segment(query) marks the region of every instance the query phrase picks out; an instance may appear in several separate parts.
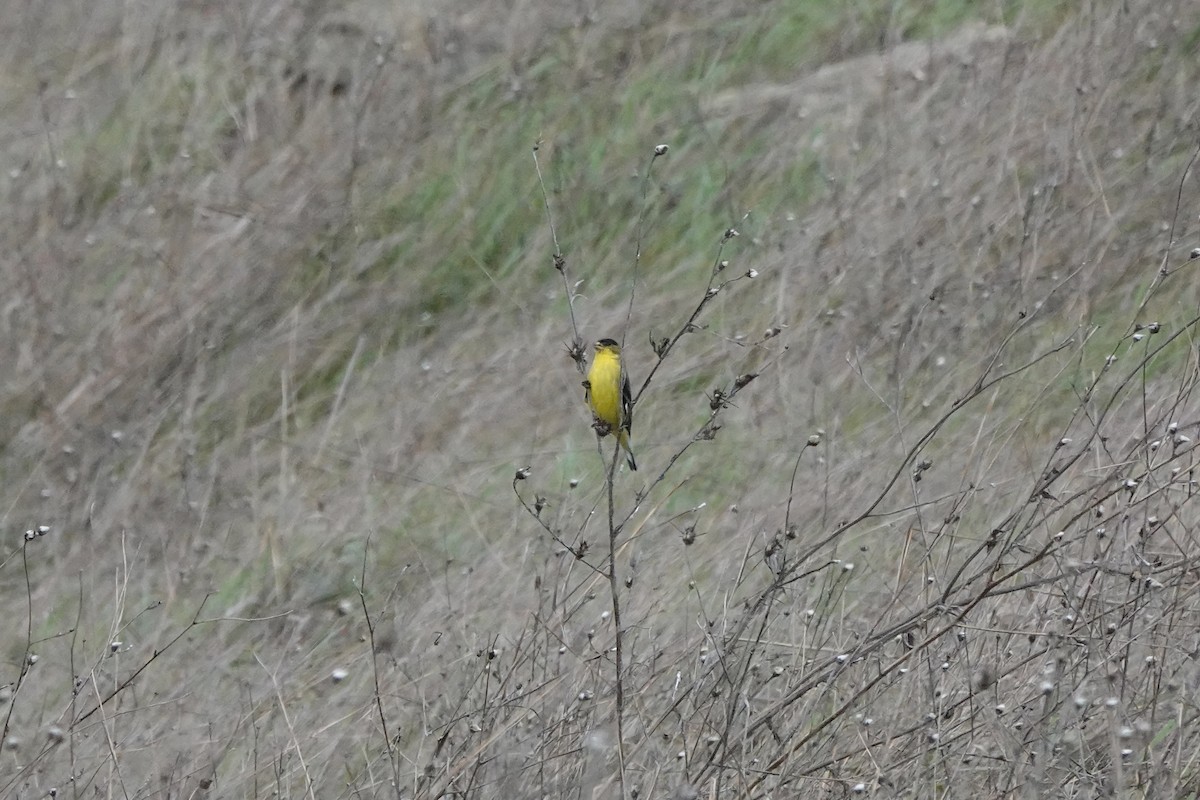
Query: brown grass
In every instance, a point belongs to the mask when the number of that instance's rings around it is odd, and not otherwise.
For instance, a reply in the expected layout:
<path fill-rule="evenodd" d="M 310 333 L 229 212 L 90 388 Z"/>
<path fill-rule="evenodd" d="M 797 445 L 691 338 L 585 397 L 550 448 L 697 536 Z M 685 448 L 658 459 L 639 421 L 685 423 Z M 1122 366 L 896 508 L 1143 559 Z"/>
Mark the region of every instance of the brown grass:
<path fill-rule="evenodd" d="M 262 3 L 6 7 L 2 128 L 8 191 L 0 314 L 0 594 L 8 611 L 0 667 L 0 797 L 810 797 L 1193 797 L 1199 795 L 1195 445 L 1200 439 L 1193 248 L 1197 247 L 1197 10 L 1192 3 L 1016 4 L 1002 20 L 981 12 L 928 41 L 905 3 L 817 17 L 823 36 L 791 61 L 753 54 L 793 7 L 773 3 L 749 11 L 702 2 L 605 13 L 530 4 L 377 5 L 335 11 Z M 636 386 L 654 370 L 633 429 L 641 470 L 610 472 L 610 439 L 598 457 L 569 345 L 569 302 L 584 341 L 623 331 Z"/>

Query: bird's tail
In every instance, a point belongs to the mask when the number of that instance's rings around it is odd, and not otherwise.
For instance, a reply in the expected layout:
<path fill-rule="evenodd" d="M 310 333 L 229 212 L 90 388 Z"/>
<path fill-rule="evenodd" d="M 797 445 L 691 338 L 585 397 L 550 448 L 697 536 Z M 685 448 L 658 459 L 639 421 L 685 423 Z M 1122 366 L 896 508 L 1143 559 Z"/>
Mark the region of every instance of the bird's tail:
<path fill-rule="evenodd" d="M 621 447 L 623 447 L 627 455 L 627 463 L 632 471 L 637 471 L 637 465 L 634 455 L 630 446 L 627 433 L 623 430 L 618 432 L 618 441 Z"/>

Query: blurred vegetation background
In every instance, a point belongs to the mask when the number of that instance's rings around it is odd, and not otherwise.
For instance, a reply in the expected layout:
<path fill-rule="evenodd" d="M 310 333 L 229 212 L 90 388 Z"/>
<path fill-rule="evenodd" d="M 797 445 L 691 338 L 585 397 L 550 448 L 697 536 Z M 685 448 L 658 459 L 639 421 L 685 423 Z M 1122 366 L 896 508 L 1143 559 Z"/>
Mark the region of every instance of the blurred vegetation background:
<path fill-rule="evenodd" d="M 1167 685 L 1195 689 L 1196 615 L 1187 501 L 1122 472 L 1138 463 L 1127 448 L 1184 437 L 1167 468 L 1189 480 L 1198 293 L 1187 259 L 1197 242 L 1200 6 L 1189 2 L 767 0 L 758 3 L 310 2 L 61 3 L 4 3 L 0 130 L 7 200 L 0 265 L 0 594 L 8 611 L 0 657 L 0 796 L 249 797 L 615 797 L 607 588 L 601 583 L 603 470 L 567 345 L 574 334 L 545 209 L 549 203 L 585 341 L 624 331 L 635 256 L 641 250 L 625 353 L 636 384 L 655 361 L 649 341 L 674 333 L 700 298 L 726 228 L 741 233 L 722 253 L 732 273 L 756 272 L 715 297 L 639 403 L 634 436 L 642 472 L 617 476 L 618 497 L 633 516 L 622 559 L 629 578 L 630 688 L 639 690 L 624 755 L 641 798 L 867 793 L 920 796 L 1196 795 L 1195 705 L 1181 697 L 1143 730 L 1144 709 L 1167 707 Z M 1001 549 L 1015 558 L 1061 528 L 1085 537 L 1114 480 L 1144 485 L 1135 513 L 1174 520 L 1171 600 L 1149 617 L 1125 605 L 1122 676 L 1137 655 L 1174 666 L 1120 692 L 1100 745 L 1040 690 L 1043 662 L 1077 665 L 1078 683 L 1055 701 L 1100 697 L 1108 659 L 1084 633 L 1060 630 L 1062 609 L 1094 598 L 1065 559 L 970 619 L 997 636 L 983 681 L 979 654 L 944 659 L 935 636 L 915 635 L 929 672 L 867 690 L 869 672 L 807 682 L 890 614 L 947 604 L 931 587 L 957 576 L 1041 492 L 1058 503 Z M 724 414 L 717 437 L 689 448 L 647 496 L 635 499 L 708 418 L 711 391 L 750 371 L 762 374 Z M 1161 563 L 1125 544 L 1071 555 L 1124 587 Z M 768 557 L 783 543 L 817 543 L 793 576 L 827 563 L 853 568 L 782 584 Z M 751 651 L 739 656 L 724 632 L 769 589 L 772 603 Z M 930 748 L 929 727 L 951 695 L 966 706 L 952 753 Z M 1072 491 L 1038 483 L 1048 461 L 1073 441 L 1079 449 Z M 529 465 L 529 486 L 558 542 L 514 498 L 514 470 Z M 995 705 L 1027 709 L 1029 735 L 997 732 Z M 1133 326 L 1154 323 L 1174 344 L 1149 354 Z M 1090 658 L 1056 655 L 1045 639 L 1089 642 Z M 883 739 L 852 732 L 856 712 L 889 726 Z M 721 696 L 716 662 L 736 690 Z M 728 734 L 747 713 L 738 749 Z"/>

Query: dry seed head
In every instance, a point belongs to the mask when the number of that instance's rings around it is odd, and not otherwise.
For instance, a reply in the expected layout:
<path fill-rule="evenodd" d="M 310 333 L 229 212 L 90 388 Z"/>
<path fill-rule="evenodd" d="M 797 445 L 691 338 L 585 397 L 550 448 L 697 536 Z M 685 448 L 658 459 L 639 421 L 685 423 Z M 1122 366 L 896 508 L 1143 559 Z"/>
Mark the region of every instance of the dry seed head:
<path fill-rule="evenodd" d="M 581 369 L 585 363 L 586 353 L 582 340 L 577 338 L 565 347 L 569 356 Z"/>
<path fill-rule="evenodd" d="M 654 156 L 657 157 L 665 155 L 669 150 L 669 145 L 665 144 L 660 144 L 655 146 L 654 151 Z"/>
<path fill-rule="evenodd" d="M 514 480 L 519 481 L 526 480 L 531 473 L 533 467 L 527 466 L 517 470 L 514 477 Z"/>
<path fill-rule="evenodd" d="M 1200 258 L 1200 248 L 1193 248 L 1190 252 L 1190 258 L 1193 259 Z"/>

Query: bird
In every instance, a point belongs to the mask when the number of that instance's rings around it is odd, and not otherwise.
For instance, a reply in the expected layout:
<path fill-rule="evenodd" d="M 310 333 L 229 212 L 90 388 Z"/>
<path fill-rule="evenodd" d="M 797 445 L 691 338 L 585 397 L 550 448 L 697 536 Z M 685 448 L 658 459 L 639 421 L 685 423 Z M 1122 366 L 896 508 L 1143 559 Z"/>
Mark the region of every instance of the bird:
<path fill-rule="evenodd" d="M 594 426 L 601 437 L 611 431 L 615 433 L 619 448 L 624 448 L 630 470 L 637 471 L 637 464 L 629 442 L 632 417 L 632 400 L 629 379 L 621 358 L 621 347 L 615 339 L 603 338 L 594 343 L 595 353 L 586 379 L 583 384 L 585 388 L 585 399 L 593 413 L 595 421 Z"/>

